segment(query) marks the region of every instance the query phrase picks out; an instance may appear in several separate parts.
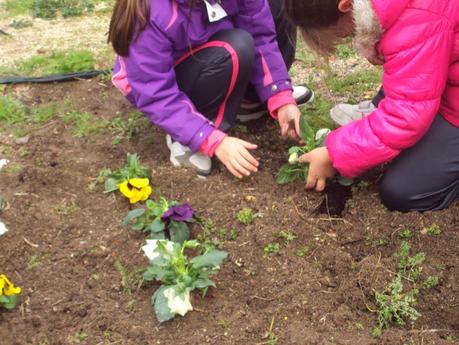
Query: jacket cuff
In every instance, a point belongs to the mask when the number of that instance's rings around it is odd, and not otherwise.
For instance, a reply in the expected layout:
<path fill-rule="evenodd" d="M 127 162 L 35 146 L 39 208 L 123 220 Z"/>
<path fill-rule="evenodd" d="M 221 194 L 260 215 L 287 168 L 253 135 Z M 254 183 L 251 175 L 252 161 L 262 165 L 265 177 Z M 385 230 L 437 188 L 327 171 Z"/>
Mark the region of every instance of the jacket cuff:
<path fill-rule="evenodd" d="M 292 91 L 292 85 L 290 80 L 287 79 L 279 81 L 276 81 L 264 86 L 257 86 L 257 92 L 262 102 L 266 102 L 268 99 L 277 94 L 281 92 L 289 90 Z"/>
<path fill-rule="evenodd" d="M 217 129 L 214 129 L 204 142 L 202 143 L 199 151 L 204 154 L 210 157 L 214 155 L 215 151 L 218 146 L 227 135 L 227 134 Z"/>
<path fill-rule="evenodd" d="M 293 96 L 292 91 L 288 90 L 284 91 L 282 91 L 269 98 L 267 104 L 268 109 L 270 114 L 272 118 L 277 119 L 277 110 L 283 106 L 288 104 L 292 104 L 296 105 L 297 104 Z"/>

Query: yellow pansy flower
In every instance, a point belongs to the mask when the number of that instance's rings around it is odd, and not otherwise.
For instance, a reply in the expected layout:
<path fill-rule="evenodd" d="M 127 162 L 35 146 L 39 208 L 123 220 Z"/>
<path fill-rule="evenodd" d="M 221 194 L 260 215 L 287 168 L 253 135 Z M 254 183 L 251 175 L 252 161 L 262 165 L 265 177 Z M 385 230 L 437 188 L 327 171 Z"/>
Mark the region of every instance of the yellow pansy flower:
<path fill-rule="evenodd" d="M 128 198 L 131 204 L 134 204 L 140 201 L 144 201 L 148 199 L 152 192 L 152 188 L 150 187 L 148 178 L 132 178 L 124 181 L 118 185 L 119 190 L 124 196 Z"/>
<path fill-rule="evenodd" d="M 5 275 L 0 275 L 0 296 L 3 295 L 7 296 L 18 295 L 22 292 L 20 287 L 15 287 Z"/>

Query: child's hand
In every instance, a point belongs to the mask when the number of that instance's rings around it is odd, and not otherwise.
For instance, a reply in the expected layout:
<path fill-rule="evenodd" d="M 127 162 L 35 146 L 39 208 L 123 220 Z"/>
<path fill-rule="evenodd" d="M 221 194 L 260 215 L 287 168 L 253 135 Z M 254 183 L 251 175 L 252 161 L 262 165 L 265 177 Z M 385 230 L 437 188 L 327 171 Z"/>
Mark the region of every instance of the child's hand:
<path fill-rule="evenodd" d="M 255 150 L 258 146 L 234 137 L 226 137 L 218 146 L 214 153 L 233 175 L 239 178 L 243 178 L 243 175 L 248 176 L 253 172 L 257 172 L 259 163 L 249 152 L 248 150 Z"/>
<path fill-rule="evenodd" d="M 298 142 L 301 140 L 299 135 L 300 131 L 300 119 L 301 113 L 297 105 L 291 104 L 287 104 L 278 109 L 277 113 L 278 121 L 280 126 L 282 138 L 287 136 L 294 140 Z"/>
<path fill-rule="evenodd" d="M 298 161 L 301 163 L 310 163 L 306 186 L 307 189 L 311 189 L 315 188 L 317 192 L 318 191 L 324 191 L 326 184 L 326 180 L 332 177 L 337 173 L 333 166 L 327 149 L 326 147 L 321 147 L 313 150 L 299 157 Z"/>

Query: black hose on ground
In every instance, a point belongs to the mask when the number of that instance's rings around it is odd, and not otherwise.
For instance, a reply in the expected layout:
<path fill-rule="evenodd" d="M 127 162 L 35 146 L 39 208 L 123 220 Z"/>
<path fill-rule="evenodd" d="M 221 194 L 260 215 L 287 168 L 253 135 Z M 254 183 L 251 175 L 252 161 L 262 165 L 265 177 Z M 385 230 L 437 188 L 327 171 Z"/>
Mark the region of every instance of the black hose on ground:
<path fill-rule="evenodd" d="M 74 72 L 46 76 L 40 77 L 0 77 L 0 84 L 8 84 L 31 83 L 44 83 L 61 82 L 77 80 L 82 79 L 88 79 L 92 78 L 101 74 L 108 74 L 112 72 L 109 70 L 92 70 L 94 71 Z"/>

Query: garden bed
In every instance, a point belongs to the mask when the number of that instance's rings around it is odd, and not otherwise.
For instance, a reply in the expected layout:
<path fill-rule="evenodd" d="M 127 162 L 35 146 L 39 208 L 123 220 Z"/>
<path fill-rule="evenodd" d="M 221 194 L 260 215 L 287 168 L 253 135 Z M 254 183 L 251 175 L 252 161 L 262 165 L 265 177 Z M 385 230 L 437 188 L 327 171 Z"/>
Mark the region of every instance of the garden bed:
<path fill-rule="evenodd" d="M 58 110 L 48 121 L 21 128 L 21 140 L 3 131 L 0 137 L 0 158 L 8 158 L 11 163 L 0 172 L 0 190 L 8 205 L 0 217 L 11 230 L 0 238 L 0 266 L 23 291 L 17 308 L 12 311 L 0 310 L 0 340 L 6 344 L 222 344 L 309 344 L 446 344 L 459 343 L 459 233 L 457 227 L 459 204 L 455 202 L 447 211 L 405 214 L 388 212 L 379 202 L 377 186 L 381 171 L 374 171 L 351 189 L 332 189 L 324 195 L 305 191 L 301 182 L 280 186 L 275 183 L 275 173 L 285 161 L 288 144 L 279 140 L 276 125 L 269 119 L 237 128 L 236 135 L 259 144 L 258 157 L 262 158 L 261 170 L 250 179 L 236 180 L 218 163 L 207 180 L 198 179 L 192 171 L 170 167 L 164 133 L 139 119 L 125 131 L 113 123 L 127 123 L 134 111 L 106 79 L 35 86 L 16 86 L 2 91 L 18 98 L 30 108 L 53 102 Z M 215 278 L 218 288 L 209 290 L 207 296 L 193 295 L 194 311 L 163 324 L 157 322 L 151 308 L 150 297 L 158 285 L 142 282 L 140 270 L 149 264 L 140 250 L 147 236 L 121 227 L 121 221 L 131 206 L 119 195 L 103 193 L 103 186 L 93 179 L 105 168 L 117 169 L 123 165 L 128 152 L 139 154 L 144 165 L 152 169 L 152 185 L 169 198 L 191 203 L 199 215 L 215 222 L 206 236 L 230 253 L 229 258 Z M 439 284 L 419 294 L 416 308 L 423 316 L 401 327 L 391 327 L 376 339 L 370 334 L 376 323 L 374 293 L 382 290 L 394 276 L 401 241 L 400 232 L 410 228 L 412 252 L 425 252 L 423 276 L 439 276 Z M 248 226 L 238 222 L 236 215 L 244 206 L 253 209 L 259 216 Z M 80 123 L 75 118 L 86 112 L 92 114 L 91 122 Z M 296 236 L 291 242 L 277 236 L 280 231 L 287 231 Z M 425 230 L 436 224 L 442 233 L 434 236 Z M 279 243 L 279 253 L 269 253 L 266 246 Z M 198 236 L 201 229 L 195 225 L 190 228 L 194 237 Z M 76 112 L 71 121 L 65 114 Z"/>

